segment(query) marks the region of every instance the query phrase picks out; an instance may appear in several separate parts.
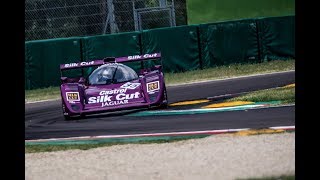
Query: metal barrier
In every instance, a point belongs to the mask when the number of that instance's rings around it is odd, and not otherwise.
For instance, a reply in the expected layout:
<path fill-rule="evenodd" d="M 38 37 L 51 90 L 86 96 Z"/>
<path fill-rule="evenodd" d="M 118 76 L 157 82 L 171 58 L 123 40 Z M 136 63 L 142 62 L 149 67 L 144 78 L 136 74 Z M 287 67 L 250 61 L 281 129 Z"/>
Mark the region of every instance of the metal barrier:
<path fill-rule="evenodd" d="M 48 39 L 79 36 L 86 36 L 127 32 L 138 31 L 162 27 L 170 27 L 183 25 L 187 25 L 186 0 L 26 0 L 25 5 L 25 41 L 44 39 Z"/>

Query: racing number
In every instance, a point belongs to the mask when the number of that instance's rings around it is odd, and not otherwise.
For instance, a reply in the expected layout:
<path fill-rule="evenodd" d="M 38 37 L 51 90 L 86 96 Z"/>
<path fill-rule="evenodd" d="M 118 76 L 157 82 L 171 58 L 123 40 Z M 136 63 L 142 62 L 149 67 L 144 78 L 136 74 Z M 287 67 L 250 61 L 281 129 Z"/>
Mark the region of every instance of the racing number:
<path fill-rule="evenodd" d="M 148 92 L 150 91 L 154 91 L 159 89 L 159 81 L 154 82 L 150 83 L 147 84 Z"/>
<path fill-rule="evenodd" d="M 79 93 L 77 92 L 72 92 L 74 93 L 67 92 L 67 100 L 70 101 L 75 101 L 79 100 Z"/>
<path fill-rule="evenodd" d="M 158 84 L 157 83 L 153 83 L 148 85 L 150 86 L 148 87 L 150 91 L 151 89 L 151 91 L 158 88 Z"/>

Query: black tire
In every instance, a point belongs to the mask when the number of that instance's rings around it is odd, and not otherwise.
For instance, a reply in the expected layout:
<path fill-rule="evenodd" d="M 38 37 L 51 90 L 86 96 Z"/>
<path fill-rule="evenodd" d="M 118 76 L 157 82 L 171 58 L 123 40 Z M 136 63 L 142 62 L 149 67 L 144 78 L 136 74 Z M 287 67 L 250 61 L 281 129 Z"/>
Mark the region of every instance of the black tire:
<path fill-rule="evenodd" d="M 64 120 L 67 121 L 69 121 L 73 119 L 71 116 L 67 115 L 62 115 L 64 116 Z M 65 106 L 62 102 L 62 112 L 65 113 L 64 109 L 65 107 Z"/>
<path fill-rule="evenodd" d="M 86 115 L 82 114 L 79 116 L 74 116 L 64 115 L 64 119 L 67 121 L 76 120 L 85 119 L 86 117 Z"/>
<path fill-rule="evenodd" d="M 81 114 L 80 117 L 80 119 L 85 119 L 86 117 L 86 115 L 85 114 Z"/>
<path fill-rule="evenodd" d="M 67 121 L 73 120 L 71 119 L 73 118 L 67 115 L 64 115 L 64 119 Z"/>
<path fill-rule="evenodd" d="M 164 87 L 164 94 L 163 92 L 164 99 L 166 102 L 161 104 L 159 107 L 159 109 L 167 109 L 168 107 L 168 101 L 166 87 Z"/>
<path fill-rule="evenodd" d="M 162 103 L 159 107 L 158 105 L 158 109 L 167 109 L 168 108 L 168 104 L 166 103 Z"/>
<path fill-rule="evenodd" d="M 166 87 L 164 87 L 164 98 L 167 102 L 168 105 L 168 100 Z"/>

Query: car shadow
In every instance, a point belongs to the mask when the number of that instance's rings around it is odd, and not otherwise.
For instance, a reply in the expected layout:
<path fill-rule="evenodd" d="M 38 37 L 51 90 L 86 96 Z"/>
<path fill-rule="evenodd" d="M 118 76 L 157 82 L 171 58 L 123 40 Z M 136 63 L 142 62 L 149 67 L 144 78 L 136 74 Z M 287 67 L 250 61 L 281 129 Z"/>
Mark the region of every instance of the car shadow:
<path fill-rule="evenodd" d="M 78 121 L 76 122 L 83 121 L 93 119 L 98 119 L 110 117 L 114 117 L 123 116 L 131 114 L 138 112 L 149 110 L 146 108 L 142 109 L 140 109 L 124 110 L 117 111 L 111 112 L 105 112 L 94 114 L 89 114 L 82 116 L 73 117 L 71 121 Z"/>

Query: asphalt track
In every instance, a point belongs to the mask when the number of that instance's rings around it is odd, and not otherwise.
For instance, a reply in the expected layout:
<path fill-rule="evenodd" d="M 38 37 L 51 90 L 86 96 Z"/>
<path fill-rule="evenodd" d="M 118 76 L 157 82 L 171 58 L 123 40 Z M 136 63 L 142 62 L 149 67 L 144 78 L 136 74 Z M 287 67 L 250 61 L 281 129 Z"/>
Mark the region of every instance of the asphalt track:
<path fill-rule="evenodd" d="M 281 107 L 262 109 L 255 109 L 243 111 L 222 112 L 202 114 L 190 115 L 156 116 L 136 117 L 126 116 L 129 112 L 114 113 L 107 115 L 94 115 L 82 120 L 68 121 L 64 121 L 61 108 L 61 101 L 52 101 L 37 103 L 26 104 L 25 109 L 25 140 L 36 139 L 59 138 L 86 136 L 131 134 L 154 133 L 209 130 L 244 128 L 262 128 L 276 126 L 291 126 L 295 124 L 295 106 Z M 169 103 L 172 103 L 186 100 L 201 99 L 229 94 L 234 94 L 262 89 L 284 86 L 288 84 L 295 83 L 295 71 L 271 74 L 205 82 L 167 87 Z M 182 107 L 171 107 L 168 109 L 176 109 Z M 218 102 L 221 98 L 212 99 Z"/>

